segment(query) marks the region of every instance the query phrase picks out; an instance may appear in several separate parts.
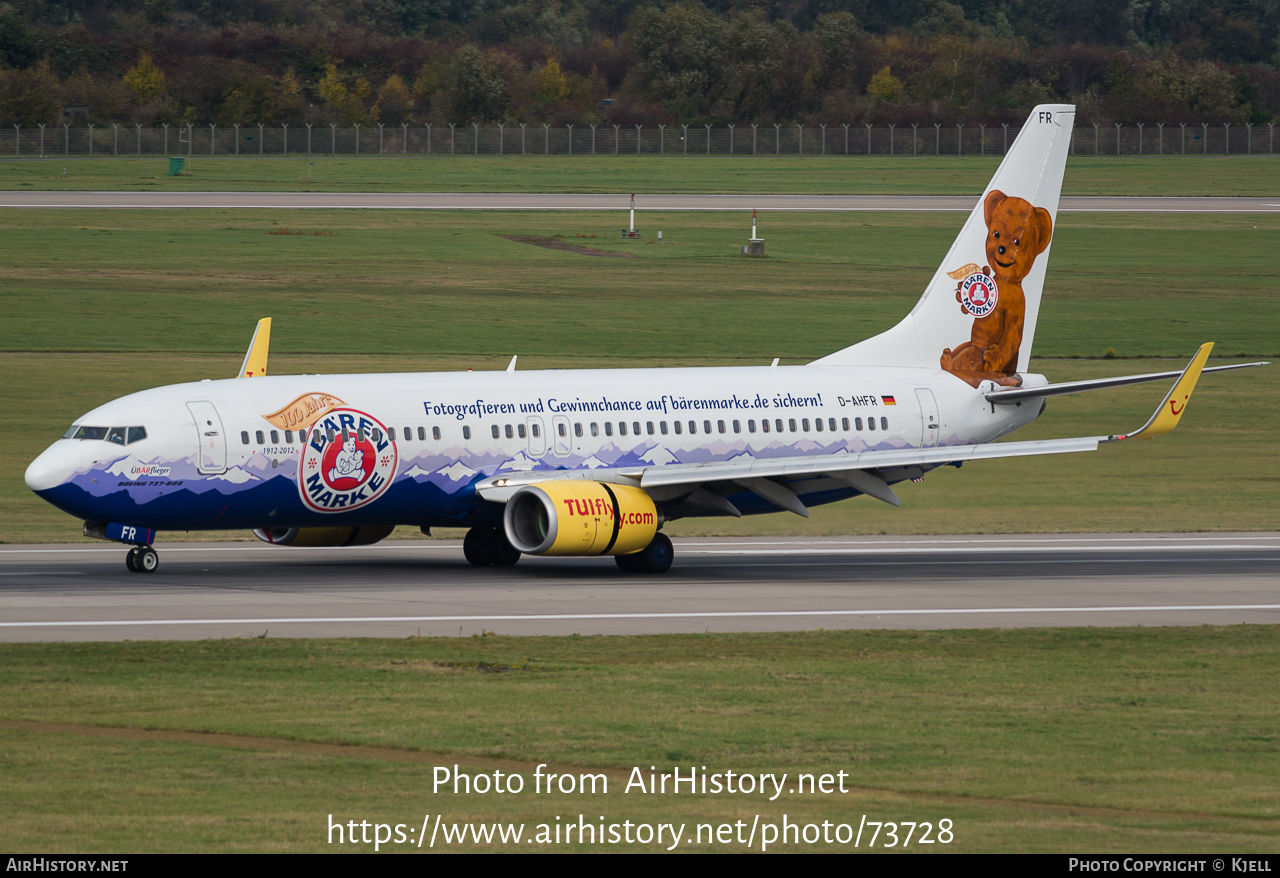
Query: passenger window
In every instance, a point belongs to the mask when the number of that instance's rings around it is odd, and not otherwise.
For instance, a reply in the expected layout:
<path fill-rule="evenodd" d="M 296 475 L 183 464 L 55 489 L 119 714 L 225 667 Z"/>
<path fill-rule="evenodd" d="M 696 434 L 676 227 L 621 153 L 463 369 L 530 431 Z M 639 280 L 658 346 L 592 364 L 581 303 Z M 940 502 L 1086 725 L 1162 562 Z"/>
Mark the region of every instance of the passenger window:
<path fill-rule="evenodd" d="M 121 445 L 126 445 L 126 432 L 124 427 L 111 427 L 106 436 L 107 441 Z"/>
<path fill-rule="evenodd" d="M 822 432 L 824 428 L 823 421 L 821 418 L 816 418 L 814 424 L 815 422 L 815 428 L 817 432 Z"/>
<path fill-rule="evenodd" d="M 873 431 L 876 429 L 876 426 L 874 417 L 868 417 L 867 422 L 868 430 Z"/>
<path fill-rule="evenodd" d="M 674 421 L 674 431 L 676 435 L 682 435 L 682 422 L 678 421 Z"/>
<path fill-rule="evenodd" d="M 741 428 L 740 421 L 734 419 L 733 423 L 733 427 L 734 433 L 741 433 Z"/>
<path fill-rule="evenodd" d="M 287 430 L 284 432 L 285 440 L 285 444 L 293 444 L 293 435 L 291 430 Z"/>
<path fill-rule="evenodd" d="M 526 439 L 526 428 L 524 424 L 517 425 L 518 437 L 522 439 Z"/>
<path fill-rule="evenodd" d="M 804 432 L 809 432 L 810 426 L 809 419 L 806 418 L 802 420 L 802 428 Z"/>
<path fill-rule="evenodd" d="M 618 426 L 620 436 L 627 436 L 627 426 L 626 422 L 620 422 Z"/>
<path fill-rule="evenodd" d="M 417 436 L 419 440 L 425 441 L 426 436 L 424 427 L 419 426 L 417 429 Z"/>
<path fill-rule="evenodd" d="M 837 428 L 836 426 L 836 422 L 834 418 L 829 418 L 828 421 L 829 429 L 831 432 L 835 432 Z"/>
<path fill-rule="evenodd" d="M 797 428 L 796 419 L 789 419 L 789 427 L 791 432 L 796 432 Z"/>
<path fill-rule="evenodd" d="M 860 417 L 855 419 L 856 430 L 860 432 L 863 430 L 863 422 Z"/>
<path fill-rule="evenodd" d="M 382 443 L 382 434 L 381 430 L 376 428 L 372 430 L 372 437 L 374 442 L 378 444 Z M 273 435 L 274 438 L 274 432 Z"/>
<path fill-rule="evenodd" d="M 881 417 L 881 426 L 882 430 L 888 430 L 889 428 L 887 420 L 887 417 Z"/>
<path fill-rule="evenodd" d="M 655 431 L 654 422 L 646 422 L 646 430 L 648 435 L 654 435 Z"/>
<path fill-rule="evenodd" d="M 464 440 L 469 440 L 471 437 L 471 430 L 469 426 L 464 426 L 462 430 Z"/>
<path fill-rule="evenodd" d="M 667 435 L 668 431 L 668 426 L 666 421 L 662 421 L 659 423 L 660 433 L 663 435 Z"/>
<path fill-rule="evenodd" d="M 271 441 L 271 445 L 279 445 L 279 433 L 275 430 L 270 431 Z"/>
<path fill-rule="evenodd" d="M 433 439 L 437 440 L 441 440 L 441 433 L 440 428 L 437 426 L 432 428 Z"/>
<path fill-rule="evenodd" d="M 300 444 L 305 444 L 307 440 L 307 430 L 303 429 L 303 430 L 298 431 L 298 435 Z"/>
<path fill-rule="evenodd" d="M 726 426 L 725 421 L 721 420 L 717 420 L 717 426 L 718 432 L 722 434 L 726 432 Z"/>
<path fill-rule="evenodd" d="M 514 432 L 512 424 L 506 424 L 504 430 L 506 439 L 510 439 L 514 438 Z M 520 433 L 523 437 L 523 428 Z"/>
<path fill-rule="evenodd" d="M 326 427 L 326 433 L 327 441 L 332 443 L 335 439 L 336 434 L 332 427 Z"/>
<path fill-rule="evenodd" d="M 641 433 L 640 422 L 633 422 L 632 426 L 633 428 L 633 435 L 639 436 Z M 649 432 L 652 432 L 651 428 Z"/>
<path fill-rule="evenodd" d="M 689 433 L 692 435 L 697 433 L 697 427 L 696 422 L 692 420 L 688 422 Z"/>
<path fill-rule="evenodd" d="M 575 436 L 581 438 L 583 435 L 583 429 L 581 423 L 574 423 L 574 430 Z M 606 431 L 608 426 L 606 423 Z"/>
<path fill-rule="evenodd" d="M 754 419 L 748 419 L 747 424 L 748 432 L 754 434 L 756 431 L 756 424 Z"/>
<path fill-rule="evenodd" d="M 257 444 L 261 446 L 265 444 L 265 439 L 263 431 L 260 430 L 255 432 L 255 437 Z"/>
<path fill-rule="evenodd" d="M 848 418 L 843 418 L 841 424 L 842 422 L 842 429 L 847 432 L 850 428 L 850 423 Z"/>
<path fill-rule="evenodd" d="M 766 433 L 770 433 L 770 422 L 766 419 L 761 420 L 761 426 L 762 432 Z"/>
<path fill-rule="evenodd" d="M 783 421 L 780 419 L 775 419 L 775 432 L 782 433 L 784 429 L 783 425 Z"/>
<path fill-rule="evenodd" d="M 412 432 L 411 428 L 407 426 L 403 428 L 402 434 L 405 441 L 410 441 L 412 438 Z"/>
<path fill-rule="evenodd" d="M 135 442 L 144 440 L 147 435 L 145 427 L 129 427 L 128 430 L 127 442 L 131 444 Z"/>
<path fill-rule="evenodd" d="M 605 422 L 604 427 L 604 431 L 606 436 L 613 436 L 612 422 Z"/>
<path fill-rule="evenodd" d="M 242 440 L 242 444 L 247 445 L 250 443 L 249 433 L 246 431 L 242 431 L 241 436 Z"/>
<path fill-rule="evenodd" d="M 531 425 L 532 436 L 536 438 L 540 437 L 540 428 L 539 424 L 535 423 Z"/>
<path fill-rule="evenodd" d="M 704 420 L 703 428 L 705 433 L 709 435 L 712 431 L 711 422 L 708 420 Z"/>
<path fill-rule="evenodd" d="M 496 439 L 500 438 L 500 427 L 496 424 L 491 425 L 491 430 L 492 438 Z"/>
<path fill-rule="evenodd" d="M 562 423 L 557 425 L 558 429 L 558 433 L 560 437 L 567 437 L 567 429 L 566 424 Z"/>

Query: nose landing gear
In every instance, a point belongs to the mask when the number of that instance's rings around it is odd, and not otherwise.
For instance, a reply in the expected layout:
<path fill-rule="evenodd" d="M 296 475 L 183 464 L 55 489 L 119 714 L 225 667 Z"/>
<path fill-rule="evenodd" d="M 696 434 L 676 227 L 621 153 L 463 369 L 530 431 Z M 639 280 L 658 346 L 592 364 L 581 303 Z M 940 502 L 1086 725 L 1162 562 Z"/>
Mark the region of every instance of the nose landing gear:
<path fill-rule="evenodd" d="M 152 547 L 148 546 L 133 546 L 126 555 L 126 568 L 132 572 L 139 573 L 154 573 L 158 568 L 159 561 L 158 554 Z"/>

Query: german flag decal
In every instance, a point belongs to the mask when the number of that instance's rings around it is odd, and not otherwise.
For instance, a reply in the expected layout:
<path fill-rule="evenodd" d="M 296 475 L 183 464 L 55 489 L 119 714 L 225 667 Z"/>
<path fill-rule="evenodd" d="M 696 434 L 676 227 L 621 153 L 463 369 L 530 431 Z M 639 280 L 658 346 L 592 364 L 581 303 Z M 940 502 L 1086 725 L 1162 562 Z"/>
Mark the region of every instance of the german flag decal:
<path fill-rule="evenodd" d="M 896 405 L 896 401 L 894 396 L 890 395 L 886 395 L 882 397 L 883 404 L 887 406 L 892 406 Z"/>

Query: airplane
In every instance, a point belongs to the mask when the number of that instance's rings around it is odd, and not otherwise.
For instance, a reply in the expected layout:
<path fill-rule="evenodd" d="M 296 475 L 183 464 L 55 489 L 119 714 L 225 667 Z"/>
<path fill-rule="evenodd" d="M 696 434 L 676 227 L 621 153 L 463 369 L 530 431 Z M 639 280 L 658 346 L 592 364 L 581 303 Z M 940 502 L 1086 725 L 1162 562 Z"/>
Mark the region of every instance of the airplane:
<path fill-rule="evenodd" d="M 151 574 L 159 567 L 155 538 L 160 531 L 249 529 L 264 542 L 285 547 L 367 546 L 388 536 L 396 526 L 468 527 L 463 552 L 472 565 L 511 566 L 524 555 L 613 556 L 621 571 L 660 574 L 670 569 L 675 552 L 662 526 L 685 516 L 745 516 L 786 510 L 807 517 L 811 507 L 864 495 L 898 507 L 892 486 L 938 468 L 1000 458 L 1093 451 L 1106 444 L 1161 435 L 1176 427 L 1201 374 L 1266 364 L 1260 362 L 1204 368 L 1213 344 L 1203 344 L 1184 370 L 1054 384 L 1028 368 L 1074 118 L 1071 105 L 1036 106 L 911 313 L 889 330 L 801 366 L 515 371 L 516 356 L 502 372 L 299 375 L 267 375 L 271 318 L 261 320 L 236 378 L 166 386 L 130 394 L 87 412 L 29 466 L 24 477 L 32 492 L 84 522 L 84 535 L 128 545 L 127 569 Z M 1148 423 L 1130 433 L 1033 441 L 995 441 L 1037 419 L 1052 396 L 1175 378 Z"/>

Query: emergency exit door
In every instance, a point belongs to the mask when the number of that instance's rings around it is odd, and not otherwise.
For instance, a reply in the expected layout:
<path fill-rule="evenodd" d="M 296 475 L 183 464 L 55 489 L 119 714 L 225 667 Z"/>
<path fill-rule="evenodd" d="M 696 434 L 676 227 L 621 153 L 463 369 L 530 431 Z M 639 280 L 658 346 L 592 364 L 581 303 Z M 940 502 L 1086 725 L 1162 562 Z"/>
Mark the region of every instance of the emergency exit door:
<path fill-rule="evenodd" d="M 194 419 L 198 449 L 198 471 L 203 474 L 216 474 L 225 472 L 227 467 L 227 445 L 220 416 L 212 403 L 208 401 L 193 401 L 186 404 Z"/>

